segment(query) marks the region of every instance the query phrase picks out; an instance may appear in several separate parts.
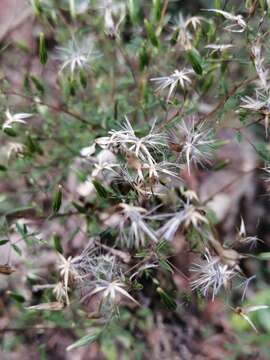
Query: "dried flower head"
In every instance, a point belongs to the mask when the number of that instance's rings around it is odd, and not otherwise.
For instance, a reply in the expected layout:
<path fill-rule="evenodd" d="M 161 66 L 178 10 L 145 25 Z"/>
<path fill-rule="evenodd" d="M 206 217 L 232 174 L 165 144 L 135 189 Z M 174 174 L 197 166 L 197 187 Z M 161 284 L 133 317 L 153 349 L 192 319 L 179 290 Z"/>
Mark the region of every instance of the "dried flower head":
<path fill-rule="evenodd" d="M 169 241 L 173 240 L 174 237 L 178 229 L 182 226 L 186 229 L 192 226 L 198 230 L 202 224 L 207 224 L 208 221 L 204 213 L 204 209 L 189 203 L 189 200 L 187 203 L 183 203 L 182 208 L 178 212 L 165 214 L 155 215 L 154 214 L 153 218 L 159 220 L 169 218 L 169 220 L 157 230 L 157 234 L 165 239 Z"/>
<path fill-rule="evenodd" d="M 165 88 L 169 87 L 169 93 L 168 91 L 167 101 L 169 101 L 173 93 L 176 89 L 179 84 L 184 91 L 192 82 L 190 76 L 190 75 L 194 74 L 194 71 L 190 69 L 184 68 L 181 70 L 176 70 L 171 74 L 167 76 L 159 77 L 155 78 L 151 78 L 150 81 L 155 81 L 158 85 L 156 91 L 160 91 L 165 89 Z"/>
<path fill-rule="evenodd" d="M 235 47 L 235 45 L 229 44 L 209 44 L 204 47 L 213 51 L 210 52 L 210 56 L 211 55 L 217 52 L 222 52 Z"/>
<path fill-rule="evenodd" d="M 111 130 L 109 133 L 110 136 L 96 139 L 96 143 L 103 148 L 109 148 L 113 150 L 119 148 L 120 148 L 123 153 L 126 154 L 132 153 L 135 157 L 143 161 L 150 163 L 154 163 L 155 161 L 153 153 L 157 152 L 162 154 L 162 150 L 167 146 L 166 141 L 167 137 L 164 133 L 160 133 L 155 130 L 155 120 L 148 134 L 142 137 L 138 137 L 135 132 L 130 123 L 127 117 L 125 117 L 125 122 L 120 130 Z"/>
<path fill-rule="evenodd" d="M 263 242 L 256 236 L 247 236 L 246 231 L 246 230 L 243 218 L 241 216 L 241 223 L 240 228 L 238 232 L 238 239 L 240 243 L 246 244 L 250 246 L 250 249 L 254 249 L 257 245 L 258 242 Z"/>
<path fill-rule="evenodd" d="M 207 260 L 193 265 L 190 270 L 191 272 L 195 273 L 195 277 L 191 282 L 191 290 L 200 290 L 205 297 L 208 296 L 209 292 L 212 291 L 212 302 L 222 287 L 226 290 L 228 287 L 233 277 L 237 274 L 235 270 L 227 265 L 222 263 L 219 257 L 213 257 L 207 248 L 204 257 Z"/>
<path fill-rule="evenodd" d="M 231 23 L 223 28 L 226 30 L 235 33 L 240 32 L 238 33 L 243 32 L 246 30 L 247 25 L 242 15 L 234 15 L 228 12 L 222 10 L 216 9 L 204 9 L 204 11 L 214 12 L 221 15 Z"/>
<path fill-rule="evenodd" d="M 269 85 L 267 80 L 268 76 L 268 70 L 265 69 L 264 64 L 264 59 L 262 55 L 262 47 L 261 45 L 258 41 L 252 45 L 251 50 L 253 56 L 255 68 L 261 83 L 261 87 L 266 90 L 268 90 L 269 89 Z"/>
<path fill-rule="evenodd" d="M 138 248 L 146 245 L 146 238 L 154 242 L 158 242 L 158 239 L 156 235 L 154 230 L 147 224 L 147 217 L 149 214 L 146 209 L 139 207 L 134 206 L 127 204 L 123 203 L 118 206 L 120 210 L 121 218 L 118 224 L 119 234 L 119 240 L 122 245 L 130 248 L 133 247 Z"/>
<path fill-rule="evenodd" d="M 201 26 L 202 21 L 208 21 L 202 17 L 198 16 L 187 17 L 185 18 L 182 13 L 179 13 L 177 18 L 174 19 L 172 28 L 173 32 L 178 36 L 176 36 L 176 40 L 183 48 L 183 49 L 187 50 L 191 48 L 191 42 L 193 38 L 192 30 L 195 31 Z"/>
<path fill-rule="evenodd" d="M 5 113 L 6 119 L 3 124 L 2 127 L 3 130 L 10 128 L 12 128 L 13 123 L 17 123 L 26 124 L 25 118 L 26 119 L 27 119 L 33 116 L 33 114 L 25 113 L 20 113 L 12 114 L 8 108 Z"/>
<path fill-rule="evenodd" d="M 84 260 L 80 264 L 83 276 L 82 287 L 82 291 L 84 294 L 81 300 L 83 302 L 96 295 L 101 295 L 101 301 L 99 307 L 99 311 L 110 315 L 115 311 L 120 300 L 124 297 L 138 304 L 136 300 L 125 290 L 126 286 L 115 256 L 105 255 L 102 254 L 98 255 L 83 256 Z"/>
<path fill-rule="evenodd" d="M 60 262 L 58 266 L 60 273 L 60 274 L 63 279 L 63 284 L 65 292 L 66 300 L 66 304 L 69 305 L 69 301 L 68 290 L 69 290 L 68 285 L 79 278 L 79 274 L 74 264 L 77 260 L 77 258 L 72 258 L 71 256 L 67 259 L 60 253 L 58 253 Z"/>
<path fill-rule="evenodd" d="M 212 157 L 214 146 L 217 143 L 213 136 L 212 130 L 207 128 L 205 123 L 203 122 L 196 124 L 194 118 L 190 121 L 184 121 L 176 128 L 174 133 L 171 132 L 171 137 L 170 142 L 174 144 L 179 142 L 180 137 L 180 157 L 182 161 L 186 162 L 188 169 L 189 175 L 191 172 L 191 166 L 193 163 L 196 167 L 198 165 L 203 166 L 206 164 L 210 165 Z"/>
<path fill-rule="evenodd" d="M 126 15 L 126 9 L 125 4 L 123 1 L 103 0 L 103 3 L 100 8 L 104 11 L 104 21 L 105 33 L 110 36 L 113 37 L 119 37 L 119 29 L 120 25 L 123 21 Z"/>
<path fill-rule="evenodd" d="M 73 76 L 76 70 L 80 70 L 91 67 L 91 62 L 101 56 L 95 49 L 92 41 L 86 41 L 78 42 L 75 38 L 70 40 L 66 47 L 57 47 L 57 51 L 58 53 L 56 57 L 58 59 L 63 63 L 60 69 L 60 73 L 64 71 L 68 67 L 71 74 Z"/>
<path fill-rule="evenodd" d="M 24 144 L 19 143 L 15 142 L 9 142 L 7 146 L 7 157 L 9 160 L 13 158 L 22 157 L 24 156 L 25 152 L 26 149 Z"/>

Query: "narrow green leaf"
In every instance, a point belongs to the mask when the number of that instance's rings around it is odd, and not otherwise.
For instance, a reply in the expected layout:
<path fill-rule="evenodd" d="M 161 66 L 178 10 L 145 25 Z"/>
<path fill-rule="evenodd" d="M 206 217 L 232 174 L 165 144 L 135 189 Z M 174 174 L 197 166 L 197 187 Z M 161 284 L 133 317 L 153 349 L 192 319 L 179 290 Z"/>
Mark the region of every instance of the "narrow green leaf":
<path fill-rule="evenodd" d="M 8 216 L 18 214 L 24 216 L 22 215 L 30 210 L 34 210 L 34 207 L 32 206 L 24 206 L 26 207 L 21 207 L 15 208 L 10 211 L 9 211 L 4 215 Z"/>
<path fill-rule="evenodd" d="M 10 241 L 7 239 L 3 239 L 5 240 L 0 240 L 0 246 L 4 245 Z"/>
<path fill-rule="evenodd" d="M 8 291 L 8 296 L 9 294 L 10 298 L 14 299 L 16 302 L 21 303 L 25 302 L 25 298 L 20 294 L 14 291 Z"/>
<path fill-rule="evenodd" d="M 4 172 L 8 171 L 7 170 L 6 166 L 5 166 L 1 164 L 0 165 L 0 171 Z"/>
<path fill-rule="evenodd" d="M 103 198 L 107 198 L 108 196 L 108 192 L 106 188 L 99 182 L 97 180 L 93 180 L 93 184 L 99 196 Z"/>
<path fill-rule="evenodd" d="M 202 68 L 203 60 L 201 56 L 198 51 L 194 48 L 187 52 L 187 57 L 193 69 L 197 74 L 201 75 L 203 71 L 203 66 Z"/>
<path fill-rule="evenodd" d="M 33 83 L 35 86 L 38 92 L 41 92 L 39 93 L 44 94 L 45 90 L 45 89 L 42 83 L 36 76 L 32 75 L 31 74 L 30 78 Z"/>
<path fill-rule="evenodd" d="M 47 53 L 45 39 L 44 33 L 40 33 L 39 40 L 39 55 L 40 63 L 43 65 L 45 65 L 47 61 Z"/>
<path fill-rule="evenodd" d="M 86 88 L 87 86 L 87 78 L 84 71 L 82 70 L 81 69 L 79 73 L 80 81 L 80 82 L 83 88 Z"/>
<path fill-rule="evenodd" d="M 150 41 L 154 47 L 158 47 L 159 46 L 159 42 L 156 34 L 151 23 L 146 19 L 145 18 L 144 22 L 147 34 L 148 37 Z"/>
<path fill-rule="evenodd" d="M 151 18 L 152 18 L 154 23 L 156 23 L 160 20 L 162 11 L 161 0 L 152 0 L 152 13 Z"/>
<path fill-rule="evenodd" d="M 11 128 L 6 128 L 2 131 L 4 131 L 4 134 L 5 132 L 8 136 L 15 137 L 17 136 L 17 132 Z"/>
<path fill-rule="evenodd" d="M 149 55 L 147 49 L 146 43 L 143 43 L 140 49 L 139 56 L 139 65 L 140 71 L 143 71 L 146 66 L 148 66 L 149 62 Z"/>
<path fill-rule="evenodd" d="M 22 255 L 22 251 L 21 250 L 17 245 L 13 244 L 11 245 L 14 250 L 17 254 L 21 256 Z"/>
<path fill-rule="evenodd" d="M 26 145 L 30 155 L 34 154 L 32 153 L 37 153 L 41 155 L 43 154 L 43 151 L 39 144 L 37 140 L 28 133 L 26 139 Z"/>
<path fill-rule="evenodd" d="M 161 240 L 156 246 L 156 251 L 160 253 L 164 253 L 163 254 L 168 252 L 169 250 L 169 246 L 167 241 L 163 240 Z"/>
<path fill-rule="evenodd" d="M 255 145 L 254 146 L 254 147 L 257 153 L 264 161 L 269 162 L 270 160 L 270 153 L 268 149 L 266 148 L 265 144 L 257 144 Z"/>
<path fill-rule="evenodd" d="M 177 305 L 173 298 L 160 287 L 158 287 L 157 290 L 160 296 L 162 301 L 168 309 L 174 311 L 177 307 Z"/>
<path fill-rule="evenodd" d="M 265 253 L 261 253 L 258 255 L 256 257 L 261 260 L 270 260 L 270 252 L 263 252 Z"/>
<path fill-rule="evenodd" d="M 60 209 L 62 202 L 62 186 L 60 185 L 58 185 L 58 189 L 57 190 L 54 194 L 53 197 L 52 208 L 55 213 L 57 213 Z"/>
<path fill-rule="evenodd" d="M 69 346 L 67 347 L 67 351 L 70 351 L 76 348 L 88 345 L 96 341 L 100 335 L 102 331 L 101 329 L 97 329 L 96 331 L 90 334 L 84 336 L 80 339 Z"/>
<path fill-rule="evenodd" d="M 173 273 L 174 272 L 172 267 L 171 266 L 166 260 L 162 259 L 159 260 L 159 265 L 162 266 L 160 267 L 167 271 L 171 273 Z"/>
<path fill-rule="evenodd" d="M 174 46 L 177 42 L 178 37 L 179 33 L 179 28 L 177 28 L 177 30 L 176 28 L 172 34 L 172 36 L 170 40 L 171 45 L 172 45 Z"/>
<path fill-rule="evenodd" d="M 135 24 L 139 22 L 139 4 L 137 0 L 129 0 L 128 5 L 129 15 L 131 20 L 133 24 Z"/>
<path fill-rule="evenodd" d="M 63 253 L 63 249 L 61 243 L 61 238 L 58 234 L 54 234 L 53 237 L 53 245 L 56 251 L 60 252 L 58 253 Z"/>
<path fill-rule="evenodd" d="M 40 0 L 31 0 L 31 3 L 33 8 L 36 15 L 40 15 L 42 11 L 42 9 L 41 5 Z"/>
<path fill-rule="evenodd" d="M 218 171 L 225 168 L 226 167 L 230 164 L 230 159 L 224 159 L 219 161 L 218 162 L 218 163 L 213 166 L 213 170 L 216 171 Z"/>
<path fill-rule="evenodd" d="M 87 209 L 83 206 L 82 206 L 76 202 L 72 202 L 72 204 L 78 211 L 79 212 L 83 214 L 87 212 Z"/>

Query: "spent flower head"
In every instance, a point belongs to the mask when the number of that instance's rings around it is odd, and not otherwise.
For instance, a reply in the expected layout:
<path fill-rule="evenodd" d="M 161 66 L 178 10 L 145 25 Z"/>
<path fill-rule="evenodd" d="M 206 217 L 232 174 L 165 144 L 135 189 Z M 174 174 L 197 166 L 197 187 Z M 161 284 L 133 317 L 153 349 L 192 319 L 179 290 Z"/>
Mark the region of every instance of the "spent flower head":
<path fill-rule="evenodd" d="M 176 40 L 184 50 L 188 50 L 192 47 L 191 42 L 193 38 L 193 34 L 192 31 L 196 31 L 201 25 L 202 21 L 207 21 L 207 20 L 200 16 L 184 17 L 182 13 L 180 13 L 177 15 L 179 16 L 174 19 L 172 27 L 174 34 L 176 34 Z"/>
<path fill-rule="evenodd" d="M 63 280 L 63 284 L 65 292 L 67 305 L 69 305 L 69 301 L 68 290 L 69 290 L 68 285 L 72 282 L 78 279 L 79 279 L 79 274 L 75 266 L 75 264 L 77 260 L 77 258 L 72 258 L 70 255 L 67 259 L 60 253 L 58 253 L 59 258 L 60 262 L 58 266 L 59 271 L 61 276 Z"/>
<path fill-rule="evenodd" d="M 86 255 L 82 258 L 83 260 L 80 265 L 82 273 L 82 280 L 82 289 L 85 294 L 81 300 L 82 302 L 96 295 L 101 295 L 100 311 L 105 310 L 111 312 L 115 309 L 122 298 L 126 298 L 138 304 L 136 300 L 127 292 L 125 282 L 115 256 L 105 254 L 96 255 L 94 254 Z"/>
<path fill-rule="evenodd" d="M 178 85 L 184 90 L 192 83 L 191 77 L 189 77 L 195 73 L 192 69 L 184 68 L 181 70 L 176 70 L 171 74 L 167 76 L 152 78 L 149 80 L 156 82 L 158 86 L 156 90 L 156 91 L 160 91 L 165 89 L 165 88 L 169 87 L 169 93 L 168 91 L 167 101 L 169 101 L 172 96 Z"/>
<path fill-rule="evenodd" d="M 6 119 L 3 124 L 2 127 L 3 130 L 10 128 L 12 128 L 12 125 L 15 123 L 26 124 L 25 118 L 26 119 L 27 119 L 33 116 L 33 114 L 27 113 L 18 113 L 12 114 L 8 108 L 5 113 Z"/>
<path fill-rule="evenodd" d="M 204 11 L 214 12 L 218 14 L 221 14 L 225 19 L 229 21 L 229 25 L 225 26 L 224 29 L 231 32 L 237 33 L 244 32 L 246 29 L 247 25 L 242 15 L 235 15 L 231 13 L 222 10 L 216 9 L 204 9 Z"/>
<path fill-rule="evenodd" d="M 162 148 L 163 150 L 167 146 L 166 142 L 167 138 L 166 134 L 155 131 L 155 120 L 148 134 L 142 137 L 138 137 L 135 132 L 130 123 L 127 117 L 125 117 L 125 122 L 119 130 L 113 130 L 109 131 L 109 136 L 96 139 L 96 143 L 103 148 L 107 148 L 114 149 L 120 148 L 121 151 L 126 154 L 131 153 L 135 155 L 139 159 L 146 162 L 151 163 L 155 162 L 153 155 L 154 152 L 162 153 Z"/>
<path fill-rule="evenodd" d="M 251 50 L 253 56 L 255 68 L 258 75 L 259 79 L 261 83 L 261 88 L 267 90 L 265 91 L 269 90 L 268 77 L 268 70 L 265 69 L 264 63 L 264 59 L 262 55 L 262 48 L 261 44 L 257 41 L 252 45 Z"/>
<path fill-rule="evenodd" d="M 174 213 L 169 213 L 154 215 L 153 218 L 158 220 L 169 219 L 169 220 L 157 230 L 157 234 L 167 240 L 172 241 L 177 231 L 181 227 L 188 229 L 191 225 L 199 231 L 202 224 L 207 224 L 208 220 L 205 215 L 203 207 L 195 206 L 188 202 L 182 204 L 182 208 L 178 211 Z"/>
<path fill-rule="evenodd" d="M 26 148 L 24 144 L 16 142 L 9 142 L 7 146 L 7 157 L 9 160 L 13 158 L 19 158 L 24 156 L 26 151 Z"/>
<path fill-rule="evenodd" d="M 119 239 L 121 244 L 130 248 L 133 247 L 138 248 L 146 245 L 146 238 L 154 242 L 159 242 L 155 232 L 147 223 L 147 218 L 149 214 L 145 208 L 134 206 L 127 204 L 123 203 L 119 205 L 121 218 L 118 224 L 119 234 Z"/>
<path fill-rule="evenodd" d="M 219 257 L 213 257 L 210 253 L 207 248 L 204 257 L 205 261 L 193 265 L 189 270 L 194 273 L 194 278 L 191 282 L 191 290 L 200 290 L 205 297 L 212 291 L 212 302 L 222 287 L 226 290 L 230 284 L 232 279 L 238 273 L 232 268 L 231 268 L 226 264 L 222 263 Z"/>
<path fill-rule="evenodd" d="M 243 219 L 241 216 L 241 223 L 240 228 L 238 232 L 238 238 L 239 242 L 245 244 L 249 245 L 250 249 L 254 249 L 257 246 L 258 242 L 263 242 L 256 236 L 247 236 L 246 231 L 245 224 Z"/>
<path fill-rule="evenodd" d="M 92 61 L 100 57 L 100 53 L 94 49 L 94 45 L 92 41 L 87 41 L 85 40 L 80 42 L 74 38 L 74 39 L 70 40 L 66 47 L 57 47 L 57 54 L 56 58 L 62 62 L 62 65 L 60 69 L 60 73 L 67 69 L 70 71 L 71 75 L 75 75 L 74 74 L 76 70 L 82 70 L 86 68 L 91 68 Z"/>
<path fill-rule="evenodd" d="M 213 148 L 217 141 L 213 137 L 213 133 L 211 129 L 207 128 L 205 123 L 203 122 L 196 124 L 194 118 L 190 121 L 183 121 L 176 129 L 175 133 L 171 133 L 171 142 L 175 143 L 179 142 L 178 138 L 180 137 L 180 156 L 181 160 L 187 164 L 189 175 L 191 172 L 191 166 L 193 163 L 196 167 L 198 165 L 203 166 L 211 163 L 213 152 Z"/>
<path fill-rule="evenodd" d="M 229 44 L 209 44 L 204 47 L 207 49 L 213 50 L 210 53 L 211 55 L 217 52 L 222 52 L 235 47 L 235 45 Z"/>

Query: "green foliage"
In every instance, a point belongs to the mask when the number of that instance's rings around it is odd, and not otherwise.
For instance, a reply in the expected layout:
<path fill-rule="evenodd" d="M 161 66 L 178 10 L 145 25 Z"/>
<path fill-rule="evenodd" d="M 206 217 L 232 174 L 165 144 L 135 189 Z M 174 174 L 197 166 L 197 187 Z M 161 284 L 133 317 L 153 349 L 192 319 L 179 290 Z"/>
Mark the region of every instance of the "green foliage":
<path fill-rule="evenodd" d="M 255 303 L 269 304 L 268 293 L 256 292 L 268 273 L 266 264 L 270 259 L 267 229 L 269 224 L 265 217 L 253 221 L 266 232 L 265 243 L 258 242 L 258 250 L 249 249 L 251 234 L 239 235 L 239 223 L 250 211 L 246 204 L 254 200 L 254 210 L 268 208 L 256 194 L 266 188 L 263 176 L 256 170 L 270 164 L 268 129 L 269 103 L 269 88 L 261 86 L 269 64 L 267 29 L 269 25 L 269 4 L 263 0 L 238 3 L 222 0 L 194 2 L 125 0 L 121 1 L 30 0 L 35 19 L 31 35 L 38 46 L 4 37 L 1 46 L 0 97 L 2 132 L 0 162 L 1 191 L 0 204 L 1 266 L 11 267 L 7 282 L 3 303 L 12 322 L 20 329 L 26 328 L 27 333 L 3 339 L 4 348 L 14 352 L 24 343 L 31 348 L 28 332 L 32 327 L 40 336 L 39 357 L 51 356 L 50 331 L 63 332 L 69 341 L 68 352 L 95 342 L 104 359 L 144 359 L 153 353 L 149 333 L 163 331 L 171 342 L 167 328 L 177 329 L 183 325 L 200 338 L 203 331 L 195 326 L 204 322 L 204 310 L 212 312 L 206 293 L 212 296 L 213 282 L 206 291 L 188 286 L 193 281 L 192 264 L 209 263 L 204 269 L 230 271 L 241 277 L 255 268 L 259 278 L 249 294 Z M 217 306 L 230 310 L 241 303 L 240 291 L 229 278 L 221 284 L 226 290 L 226 305 L 221 294 Z M 249 341 L 259 344 L 269 340 L 269 312 L 263 311 L 250 315 L 264 334 Z M 247 322 L 235 312 L 229 320 L 232 328 L 241 334 L 250 331 Z M 241 177 L 254 173 L 254 188 L 246 194 Z M 30 312 L 23 309 L 21 305 L 42 304 L 45 310 Z M 208 181 L 212 177 L 223 183 L 219 191 Z M 209 321 L 206 334 L 214 334 L 217 326 Z M 201 317 L 194 321 L 180 316 L 187 310 L 190 317 Z M 229 12 L 230 16 L 214 11 L 200 11 L 209 8 Z M 225 255 L 229 251 L 240 256 L 235 260 Z M 175 357 L 174 349 L 159 358 Z M 248 232 L 257 231 L 252 224 L 246 224 Z M 222 209 L 228 200 L 235 208 Z M 246 160 L 246 146 L 251 150 L 252 156 Z M 230 25 L 240 26 L 240 31 L 232 32 Z M 243 188 L 238 200 L 238 186 Z M 131 124 L 124 123 L 125 115 Z"/>
<path fill-rule="evenodd" d="M 43 33 L 41 33 L 39 37 L 39 55 L 40 63 L 43 65 L 45 65 L 47 61 L 47 53 L 45 41 L 45 37 Z"/>
<path fill-rule="evenodd" d="M 76 348 L 83 346 L 88 345 L 94 342 L 98 339 L 100 335 L 102 330 L 100 329 L 93 329 L 91 333 L 84 336 L 72 344 L 68 346 L 67 351 L 70 351 Z"/>

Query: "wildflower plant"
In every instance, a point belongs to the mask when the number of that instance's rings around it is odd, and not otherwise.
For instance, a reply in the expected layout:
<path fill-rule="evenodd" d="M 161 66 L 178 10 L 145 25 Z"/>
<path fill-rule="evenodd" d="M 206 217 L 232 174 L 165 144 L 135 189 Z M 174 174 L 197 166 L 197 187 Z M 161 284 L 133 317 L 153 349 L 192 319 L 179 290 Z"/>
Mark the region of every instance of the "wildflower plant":
<path fill-rule="evenodd" d="M 97 349 L 108 359 L 107 343 L 112 349 L 113 357 L 144 358 L 152 354 L 153 340 L 149 335 L 155 330 L 155 338 L 162 333 L 158 351 L 154 345 L 155 358 L 184 358 L 181 348 L 190 349 L 187 343 L 174 346 L 175 331 L 185 324 L 190 334 L 203 334 L 200 328 L 191 328 L 206 321 L 200 309 L 215 301 L 225 314 L 233 313 L 244 319 L 254 331 L 268 329 L 259 318 L 255 322 L 249 313 L 268 310 L 267 300 L 250 307 L 247 302 L 256 301 L 261 288 L 269 283 L 260 263 L 269 261 L 268 206 L 262 197 L 267 191 L 262 169 L 269 173 L 270 159 L 268 135 L 270 104 L 268 37 L 269 17 L 269 2 L 261 0 L 238 3 L 215 1 L 216 8 L 205 9 L 190 5 L 188 15 L 184 6 L 175 1 L 48 1 L 32 0 L 31 4 L 36 22 L 31 34 L 36 45 L 15 43 L 1 47 L 0 100 L 2 123 L 0 166 L 1 185 L 0 216 L 0 275 L 17 281 L 8 281 L 3 304 L 12 307 L 9 312 L 28 331 L 35 331 L 33 318 L 45 324 L 43 335 L 51 352 L 47 329 L 62 328 L 68 333 L 69 350 L 97 341 Z M 183 306 L 183 298 L 196 309 L 196 315 Z M 23 71 L 18 68 L 18 56 L 22 57 Z M 197 316 L 196 321 L 187 321 L 190 316 Z M 212 333 L 216 328 L 216 323 L 210 325 Z M 236 357 L 227 351 L 225 357 Z M 234 325 L 227 320 L 227 329 Z M 23 307 L 27 309 L 26 315 L 22 315 Z M 75 337 L 82 337 L 73 343 Z"/>

